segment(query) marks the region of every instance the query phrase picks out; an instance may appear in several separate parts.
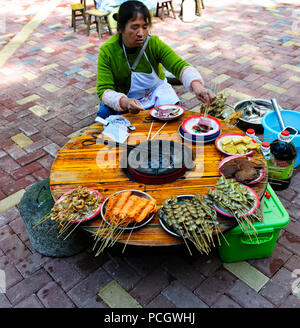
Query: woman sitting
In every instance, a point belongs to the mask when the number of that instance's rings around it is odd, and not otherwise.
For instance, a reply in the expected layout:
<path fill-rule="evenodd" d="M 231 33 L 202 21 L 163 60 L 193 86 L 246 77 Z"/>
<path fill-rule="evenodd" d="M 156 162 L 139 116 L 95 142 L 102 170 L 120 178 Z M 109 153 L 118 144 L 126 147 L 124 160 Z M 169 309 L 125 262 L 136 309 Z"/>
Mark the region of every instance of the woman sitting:
<path fill-rule="evenodd" d="M 215 94 L 210 90 L 205 88 L 203 80 L 199 72 L 175 53 L 169 46 L 160 40 L 158 36 L 150 36 L 151 18 L 149 11 L 143 3 L 138 1 L 126 1 L 120 6 L 119 13 L 114 15 L 117 20 L 118 33 L 114 35 L 101 46 L 99 51 L 97 77 L 97 94 L 101 101 L 98 116 L 102 118 L 127 112 L 136 114 L 143 110 L 166 104 L 178 104 L 180 100 L 172 87 L 167 81 L 163 66 L 181 81 L 188 91 L 193 92 L 200 101 L 209 105 L 215 98 Z"/>

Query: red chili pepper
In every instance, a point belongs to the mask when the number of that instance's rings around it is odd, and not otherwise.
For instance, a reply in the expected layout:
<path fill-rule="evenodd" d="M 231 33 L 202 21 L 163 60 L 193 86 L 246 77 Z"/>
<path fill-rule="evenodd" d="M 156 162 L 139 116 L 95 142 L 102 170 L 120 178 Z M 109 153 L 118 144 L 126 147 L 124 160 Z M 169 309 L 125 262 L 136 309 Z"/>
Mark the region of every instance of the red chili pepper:
<path fill-rule="evenodd" d="M 271 198 L 271 194 L 268 192 L 266 192 L 265 195 L 266 198 L 269 199 Z"/>

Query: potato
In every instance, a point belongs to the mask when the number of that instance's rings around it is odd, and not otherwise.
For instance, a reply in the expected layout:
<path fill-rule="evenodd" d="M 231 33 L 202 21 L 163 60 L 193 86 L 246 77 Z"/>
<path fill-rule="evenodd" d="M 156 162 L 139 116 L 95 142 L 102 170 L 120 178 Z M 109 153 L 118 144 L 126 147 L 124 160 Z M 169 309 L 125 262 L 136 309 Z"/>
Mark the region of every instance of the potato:
<path fill-rule="evenodd" d="M 224 137 L 221 141 L 221 142 L 223 145 L 227 145 L 227 144 L 231 143 L 232 140 L 228 137 Z"/>
<path fill-rule="evenodd" d="M 237 147 L 236 145 L 237 151 L 239 154 L 243 154 L 247 153 L 247 146 L 245 146 L 245 145 L 241 143 L 242 144 L 238 144 Z"/>
<path fill-rule="evenodd" d="M 252 142 L 252 138 L 248 136 L 246 136 L 241 139 L 243 139 L 242 142 L 248 144 Z"/>
<path fill-rule="evenodd" d="M 231 154 L 236 154 L 237 152 L 237 150 L 235 146 L 233 145 L 229 145 L 231 144 L 227 145 L 226 145 L 221 148 L 226 152 L 230 153 Z"/>
<path fill-rule="evenodd" d="M 247 146 L 248 149 L 258 149 L 257 146 L 258 145 L 260 144 L 254 143 L 249 143 Z"/>
<path fill-rule="evenodd" d="M 247 153 L 252 150 L 258 149 L 260 148 L 260 144 L 259 143 L 255 143 L 251 137 L 247 136 L 238 136 L 234 138 L 224 137 L 221 141 L 222 145 L 222 149 L 226 152 L 233 155 L 235 154 L 239 154 L 243 155 Z"/>
<path fill-rule="evenodd" d="M 233 144 L 235 145 L 240 144 L 243 140 L 243 138 L 242 137 L 238 137 L 233 139 Z"/>

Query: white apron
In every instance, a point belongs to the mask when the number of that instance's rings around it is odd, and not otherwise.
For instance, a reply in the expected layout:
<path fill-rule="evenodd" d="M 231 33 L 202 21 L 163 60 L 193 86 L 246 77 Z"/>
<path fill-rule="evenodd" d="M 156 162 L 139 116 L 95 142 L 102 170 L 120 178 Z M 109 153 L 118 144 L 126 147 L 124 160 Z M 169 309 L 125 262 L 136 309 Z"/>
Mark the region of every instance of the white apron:
<path fill-rule="evenodd" d="M 150 37 L 149 35 L 146 39 L 142 48 L 132 67 L 130 66 L 125 48 L 122 42 L 123 49 L 129 68 L 131 71 L 131 84 L 130 89 L 127 95 L 128 98 L 134 98 L 139 100 L 143 108 L 148 109 L 159 105 L 174 104 L 180 101 L 177 95 L 172 87 L 167 81 L 167 79 L 163 80 L 160 79 L 153 68 L 145 52 L 144 52 Z M 149 73 L 135 72 L 135 70 L 143 54 L 144 54 L 151 67 L 152 71 L 153 72 Z"/>

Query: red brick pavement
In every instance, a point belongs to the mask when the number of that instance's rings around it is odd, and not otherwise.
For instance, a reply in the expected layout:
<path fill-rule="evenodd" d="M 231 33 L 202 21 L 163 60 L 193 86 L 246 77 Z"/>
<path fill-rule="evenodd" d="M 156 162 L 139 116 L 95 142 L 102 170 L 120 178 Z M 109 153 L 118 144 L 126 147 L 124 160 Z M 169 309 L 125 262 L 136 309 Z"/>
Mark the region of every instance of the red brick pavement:
<path fill-rule="evenodd" d="M 36 252 L 30 243 L 17 207 L 13 207 L 0 215 L 0 268 L 6 272 L 6 293 L 0 293 L 0 307 L 66 308 L 79 307 L 108 307 L 96 293 L 114 279 L 144 307 L 193 307 L 197 308 L 242 307 L 300 307 L 300 301 L 292 293 L 292 272 L 300 268 L 300 219 L 299 190 L 300 173 L 299 168 L 295 170 L 290 188 L 277 194 L 290 213 L 291 224 L 282 231 L 271 258 L 246 261 L 270 279 L 258 293 L 223 267 L 218 255 L 214 252 L 208 256 L 171 255 L 119 256 L 113 258 L 108 254 L 95 258 L 87 251 L 70 258 L 56 259 L 45 257 Z M 106 32 L 100 41 L 94 31 L 86 37 L 85 26 L 79 25 L 75 34 L 70 26 L 70 1 L 61 2 L 0 67 L 1 88 L 0 93 L 0 201 L 48 176 L 57 151 L 68 141 L 68 135 L 93 123 L 98 104 L 97 95 L 91 89 L 95 87 L 98 48 L 109 36 Z M 166 18 L 164 22 L 155 16 L 152 31 L 173 47 L 175 51 L 201 70 L 205 69 L 202 74 L 207 84 L 216 87 L 211 81 L 224 73 L 229 78 L 217 85 L 218 90 L 229 89 L 258 98 L 276 98 L 282 107 L 300 111 L 299 83 L 300 79 L 300 36 L 298 11 L 292 1 L 256 1 L 252 4 L 227 0 L 219 4 L 206 3 L 206 7 L 193 23 L 184 23 L 179 19 Z M 0 59 L 5 47 L 38 12 L 40 8 L 34 0 L 24 3 L 14 0 L 5 3 L 6 12 L 0 33 Z M 21 147 L 10 138 L 21 133 L 29 138 L 30 143 Z M 199 104 L 195 99 L 183 100 L 183 105 L 189 109 Z M 240 100 L 230 95 L 227 102 L 234 103 Z M 183 87 L 175 89 L 180 96 L 186 93 Z M 274 86 L 272 90 L 264 88 L 266 82 Z M 178 14 L 180 1 L 173 1 Z M 33 96 L 37 97 L 22 102 L 23 98 Z M 284 88 L 279 94 L 274 87 Z M 81 74 L 83 69 L 92 76 Z"/>

